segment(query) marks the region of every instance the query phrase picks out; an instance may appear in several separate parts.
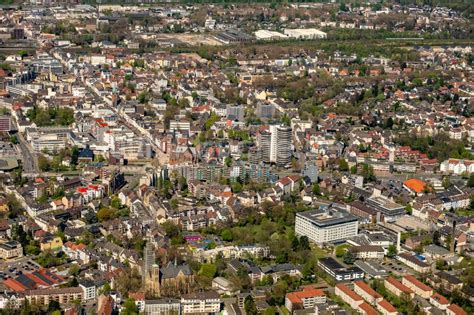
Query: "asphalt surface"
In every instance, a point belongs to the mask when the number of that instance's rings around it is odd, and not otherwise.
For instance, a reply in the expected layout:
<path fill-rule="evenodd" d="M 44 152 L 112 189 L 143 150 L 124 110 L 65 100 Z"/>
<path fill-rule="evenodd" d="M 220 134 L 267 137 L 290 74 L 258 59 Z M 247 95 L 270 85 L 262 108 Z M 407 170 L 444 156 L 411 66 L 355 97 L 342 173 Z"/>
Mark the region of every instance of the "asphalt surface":
<path fill-rule="evenodd" d="M 39 173 L 39 170 L 36 156 L 32 149 L 27 142 L 19 132 L 18 135 L 19 147 L 21 151 L 22 159 L 23 172 L 26 173 Z"/>

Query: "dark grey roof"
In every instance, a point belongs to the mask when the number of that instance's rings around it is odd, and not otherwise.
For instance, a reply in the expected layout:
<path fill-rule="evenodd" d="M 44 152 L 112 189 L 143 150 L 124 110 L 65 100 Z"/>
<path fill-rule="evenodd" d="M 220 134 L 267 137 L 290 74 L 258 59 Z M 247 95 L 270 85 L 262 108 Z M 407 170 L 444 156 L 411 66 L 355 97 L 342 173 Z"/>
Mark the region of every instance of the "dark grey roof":
<path fill-rule="evenodd" d="M 176 265 L 171 262 L 169 262 L 167 266 L 161 269 L 162 277 L 162 279 L 166 279 L 175 278 L 181 271 L 184 275 L 188 276 L 192 275 L 192 272 L 189 266 L 190 265 L 185 264 L 181 265 Z"/>

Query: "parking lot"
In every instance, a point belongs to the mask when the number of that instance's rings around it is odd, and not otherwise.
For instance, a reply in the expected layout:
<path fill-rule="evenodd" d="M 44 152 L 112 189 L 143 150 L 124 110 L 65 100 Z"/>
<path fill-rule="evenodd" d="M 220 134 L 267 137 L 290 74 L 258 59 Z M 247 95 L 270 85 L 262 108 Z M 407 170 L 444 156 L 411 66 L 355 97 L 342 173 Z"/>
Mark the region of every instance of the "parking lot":
<path fill-rule="evenodd" d="M 385 261 L 380 264 L 388 271 L 393 273 L 397 275 L 404 275 L 408 273 L 407 266 L 406 266 L 401 263 L 394 260 L 389 260 L 391 261 Z"/>
<path fill-rule="evenodd" d="M 13 260 L 0 262 L 0 280 L 4 280 L 10 277 L 15 277 L 23 273 L 32 272 L 42 267 L 35 262 L 29 257 L 23 257 Z"/>

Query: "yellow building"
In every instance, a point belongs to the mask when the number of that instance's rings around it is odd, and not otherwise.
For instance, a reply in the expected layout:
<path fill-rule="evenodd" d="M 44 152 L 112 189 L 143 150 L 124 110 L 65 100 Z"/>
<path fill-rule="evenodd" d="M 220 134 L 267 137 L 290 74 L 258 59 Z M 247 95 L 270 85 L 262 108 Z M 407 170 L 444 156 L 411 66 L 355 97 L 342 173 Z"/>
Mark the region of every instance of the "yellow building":
<path fill-rule="evenodd" d="M 9 207 L 6 200 L 4 199 L 0 199 L 0 213 L 8 212 L 9 211 Z"/>
<path fill-rule="evenodd" d="M 63 243 L 60 237 L 56 236 L 47 236 L 41 240 L 40 245 L 41 251 L 54 250 L 62 249 Z"/>

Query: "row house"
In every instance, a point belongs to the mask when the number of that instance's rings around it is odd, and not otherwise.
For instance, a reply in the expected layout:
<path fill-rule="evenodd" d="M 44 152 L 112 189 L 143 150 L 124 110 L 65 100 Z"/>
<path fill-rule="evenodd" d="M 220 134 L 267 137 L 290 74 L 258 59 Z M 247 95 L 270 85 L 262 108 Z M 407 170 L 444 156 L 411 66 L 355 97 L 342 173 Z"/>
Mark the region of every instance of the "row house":
<path fill-rule="evenodd" d="M 384 280 L 384 285 L 387 290 L 393 294 L 398 297 L 402 297 L 404 294 L 412 299 L 414 298 L 414 291 L 391 276 Z"/>
<path fill-rule="evenodd" d="M 383 297 L 373 289 L 366 283 L 363 281 L 355 281 L 354 284 L 354 292 L 358 294 L 366 300 L 369 304 L 374 305 L 383 300 Z"/>
<path fill-rule="evenodd" d="M 429 299 L 433 294 L 433 289 L 428 286 L 415 278 L 415 277 L 411 275 L 407 275 L 402 278 L 402 284 L 409 288 L 417 295 L 421 296 L 422 298 Z"/>

